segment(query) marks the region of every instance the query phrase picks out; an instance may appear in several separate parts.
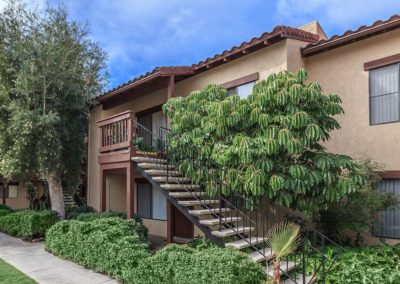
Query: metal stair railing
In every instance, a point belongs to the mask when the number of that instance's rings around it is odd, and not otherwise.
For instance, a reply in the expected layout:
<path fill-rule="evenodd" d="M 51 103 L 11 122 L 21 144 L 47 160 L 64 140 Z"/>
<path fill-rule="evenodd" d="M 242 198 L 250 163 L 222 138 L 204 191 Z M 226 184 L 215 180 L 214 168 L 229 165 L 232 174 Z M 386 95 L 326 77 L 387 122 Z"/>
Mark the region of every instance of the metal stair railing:
<path fill-rule="evenodd" d="M 272 250 L 265 247 L 265 242 L 258 243 L 257 238 L 266 239 L 268 232 L 277 221 L 274 214 L 266 214 L 269 208 L 275 206 L 270 202 L 266 200 L 256 201 L 237 192 L 226 186 L 222 180 L 215 180 L 217 187 L 217 192 L 209 197 L 217 198 L 219 202 L 217 207 L 202 203 L 202 207 L 209 210 L 212 216 L 219 219 L 220 228 L 226 228 L 234 231 L 236 237 L 248 243 L 248 247 L 257 252 L 266 260 L 270 259 L 272 254 Z M 327 246 L 334 247 L 341 249 L 340 246 L 301 220 L 297 220 L 301 227 L 301 245 L 296 252 L 286 258 L 284 263 L 281 267 L 281 273 L 285 278 L 289 279 L 294 283 L 312 283 L 317 279 L 323 283 L 325 282 L 327 274 L 332 267 L 336 256 L 327 256 L 324 251 Z M 171 164 L 175 166 L 179 163 L 174 156 L 172 159 L 168 152 L 168 137 L 169 129 L 162 127 L 159 130 L 159 134 L 155 135 L 149 130 L 134 120 L 136 128 L 135 135 L 142 138 L 147 141 L 151 141 L 151 147 L 156 157 L 167 160 L 167 164 L 159 163 L 159 169 L 167 170 L 166 183 L 172 178 L 170 167 Z M 193 198 L 201 203 L 204 199 L 198 193 L 205 192 L 205 182 L 199 179 L 200 188 L 193 189 L 193 184 L 182 183 L 177 180 L 173 182 L 182 185 L 184 190 L 190 193 Z M 241 232 L 238 228 L 254 227 L 255 231 Z M 241 218 L 240 226 L 232 225 L 235 223 L 228 221 L 235 219 Z M 182 157 L 180 158 L 191 159 L 192 167 L 196 166 L 193 157 Z M 229 213 L 222 213 L 221 208 L 230 208 Z M 290 270 L 288 264 L 292 261 L 294 269 Z M 151 158 L 144 150 L 144 156 Z M 220 167 L 213 163 L 212 167 Z M 148 150 L 151 148 L 144 148 Z"/>

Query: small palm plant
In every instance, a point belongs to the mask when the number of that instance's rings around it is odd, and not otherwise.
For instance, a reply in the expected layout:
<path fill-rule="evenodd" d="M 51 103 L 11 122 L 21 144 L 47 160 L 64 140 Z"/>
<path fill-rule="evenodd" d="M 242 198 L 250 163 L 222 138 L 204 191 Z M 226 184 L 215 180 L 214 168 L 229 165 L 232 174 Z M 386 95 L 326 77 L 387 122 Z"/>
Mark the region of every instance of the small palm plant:
<path fill-rule="evenodd" d="M 281 259 L 287 256 L 292 253 L 296 250 L 300 243 L 300 226 L 296 224 L 289 222 L 286 221 L 275 224 L 273 227 L 268 233 L 267 238 L 267 245 L 271 248 L 275 255 L 274 263 L 273 264 L 274 268 L 273 278 L 275 282 L 279 284 L 282 283 L 280 275 L 280 265 Z"/>

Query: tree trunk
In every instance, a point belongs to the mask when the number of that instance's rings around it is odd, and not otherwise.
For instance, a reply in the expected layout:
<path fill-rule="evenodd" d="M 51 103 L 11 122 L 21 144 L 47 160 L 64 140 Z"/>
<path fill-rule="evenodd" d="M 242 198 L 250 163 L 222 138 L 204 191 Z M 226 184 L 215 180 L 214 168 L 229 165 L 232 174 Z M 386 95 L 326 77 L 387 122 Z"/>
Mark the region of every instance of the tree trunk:
<path fill-rule="evenodd" d="M 65 217 L 64 197 L 63 192 L 61 181 L 58 177 L 52 176 L 50 176 L 46 178 L 48 183 L 49 188 L 49 192 L 51 204 L 51 209 L 59 213 L 60 218 L 64 219 Z"/>

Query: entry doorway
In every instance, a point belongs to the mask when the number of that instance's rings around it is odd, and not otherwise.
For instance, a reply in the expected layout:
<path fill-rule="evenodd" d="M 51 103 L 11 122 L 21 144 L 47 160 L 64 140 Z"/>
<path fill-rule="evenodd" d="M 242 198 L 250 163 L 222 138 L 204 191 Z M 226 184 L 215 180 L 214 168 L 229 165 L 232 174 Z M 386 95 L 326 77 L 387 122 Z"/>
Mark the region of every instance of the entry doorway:
<path fill-rule="evenodd" d="M 138 123 L 145 127 L 148 130 L 152 132 L 153 136 L 148 135 L 144 134 L 142 138 L 145 145 L 153 146 L 157 146 L 157 138 L 159 138 L 159 132 L 161 127 L 167 127 L 167 118 L 165 114 L 161 110 L 161 106 L 160 106 L 144 111 L 136 113 Z"/>

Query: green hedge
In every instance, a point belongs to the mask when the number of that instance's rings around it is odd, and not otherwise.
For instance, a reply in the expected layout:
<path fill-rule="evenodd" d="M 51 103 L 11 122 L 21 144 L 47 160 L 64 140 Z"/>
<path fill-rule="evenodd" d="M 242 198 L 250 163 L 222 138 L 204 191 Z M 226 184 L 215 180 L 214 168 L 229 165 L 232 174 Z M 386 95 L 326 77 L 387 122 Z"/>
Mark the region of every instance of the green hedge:
<path fill-rule="evenodd" d="M 7 215 L 14 212 L 14 210 L 10 208 L 6 205 L 2 204 L 0 204 L 0 217 Z"/>
<path fill-rule="evenodd" d="M 114 212 L 108 211 L 110 212 L 105 212 L 101 213 L 97 212 L 87 213 L 82 213 L 78 215 L 75 219 L 79 221 L 83 221 L 88 222 L 103 218 L 107 218 L 114 217 L 125 219 L 127 218 L 127 216 L 125 212 Z"/>
<path fill-rule="evenodd" d="M 137 269 L 131 270 L 126 270 L 123 274 L 123 279 L 124 283 L 144 284 L 150 283 L 155 284 L 167 283 L 172 284 L 201 284 L 205 283 L 218 284 L 222 283 L 237 284 L 254 284 L 263 283 L 265 279 L 263 268 L 249 259 L 248 256 L 234 249 L 220 248 L 206 248 L 199 250 L 182 245 L 170 245 L 152 256 L 141 261 Z"/>
<path fill-rule="evenodd" d="M 69 259 L 82 265 L 112 276 L 118 279 L 121 279 L 123 271 L 134 269 L 142 259 L 149 257 L 148 249 L 149 245 L 139 234 L 138 230 L 142 225 L 134 220 L 126 220 L 119 218 L 102 218 L 89 222 L 84 222 L 75 220 L 63 221 L 56 224 L 47 231 L 45 245 L 47 250 L 55 254 Z"/>
<path fill-rule="evenodd" d="M 56 212 L 48 210 L 42 211 L 25 210 L 9 214 L 5 216 L 0 217 L 0 230 L 8 234 L 20 237 L 33 239 L 31 238 L 43 237 L 48 229 L 57 222 L 60 220 Z"/>
<path fill-rule="evenodd" d="M 5 204 L 0 204 L 0 209 L 10 209 L 11 211 L 11 208 Z"/>
<path fill-rule="evenodd" d="M 95 209 L 89 206 L 85 205 L 82 206 L 71 208 L 70 207 L 66 213 L 66 215 L 65 219 L 69 220 L 72 219 L 76 219 L 80 214 L 85 213 L 90 213 L 95 212 Z"/>

